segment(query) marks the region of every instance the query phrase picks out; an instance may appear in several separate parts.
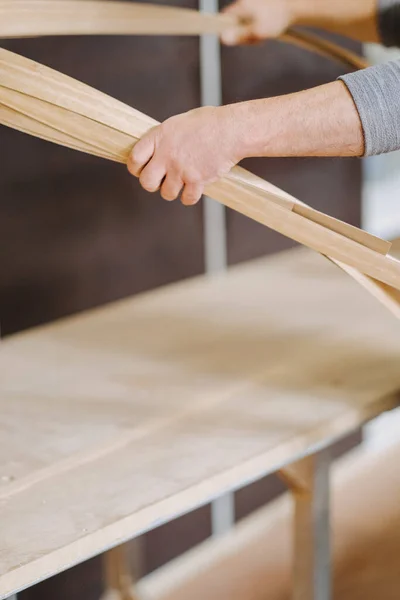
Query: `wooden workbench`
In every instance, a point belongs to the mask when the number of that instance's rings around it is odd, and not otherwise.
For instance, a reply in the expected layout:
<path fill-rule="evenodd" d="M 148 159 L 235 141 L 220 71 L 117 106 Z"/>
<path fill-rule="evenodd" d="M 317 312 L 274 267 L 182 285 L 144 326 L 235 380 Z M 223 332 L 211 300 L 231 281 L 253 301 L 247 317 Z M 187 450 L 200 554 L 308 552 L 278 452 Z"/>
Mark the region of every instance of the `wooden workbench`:
<path fill-rule="evenodd" d="M 208 279 L 200 278 L 168 287 L 8 339 L 1 347 L 0 375 L 0 599 L 154 527 L 225 492 L 301 459 L 305 454 L 319 450 L 376 415 L 395 406 L 400 385 L 400 324 L 357 284 L 323 258 L 307 251 L 298 250 L 231 269 L 230 274 Z"/>

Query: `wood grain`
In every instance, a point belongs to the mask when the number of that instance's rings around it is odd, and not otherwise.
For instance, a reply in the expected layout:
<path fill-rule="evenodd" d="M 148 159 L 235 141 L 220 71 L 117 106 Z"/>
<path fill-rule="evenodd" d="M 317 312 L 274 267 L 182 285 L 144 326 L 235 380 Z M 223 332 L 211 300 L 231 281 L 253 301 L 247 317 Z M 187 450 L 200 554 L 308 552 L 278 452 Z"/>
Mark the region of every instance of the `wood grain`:
<path fill-rule="evenodd" d="M 400 382 L 400 337 L 392 317 L 332 264 L 303 249 L 231 269 L 229 274 L 185 282 L 4 340 L 0 368 L 0 599 L 201 505 L 220 494 L 258 478 L 357 428 L 361 423 L 397 405 Z"/>
<path fill-rule="evenodd" d="M 2 49 L 0 53 L 0 121 L 10 126 L 13 110 L 16 114 L 15 129 L 20 125 L 21 115 L 30 119 L 29 130 L 39 136 L 43 134 L 43 127 L 55 129 L 54 139 L 67 146 L 88 151 L 110 157 L 119 162 L 126 162 L 130 149 L 143 134 L 157 123 L 153 119 L 83 84 L 36 63 Z M 306 216 L 295 210 L 287 210 L 288 195 L 275 188 L 272 193 L 263 185 L 249 185 L 249 179 L 244 178 L 242 172 L 235 172 L 207 188 L 208 195 L 228 206 L 292 239 L 360 271 L 358 280 L 362 282 L 365 274 L 391 287 L 400 289 L 400 262 L 389 256 L 384 256 L 370 247 L 345 235 L 337 230 L 347 231 L 346 226 L 329 219 L 329 227 L 318 217 L 310 208 Z M 370 240 L 369 236 L 360 232 L 357 239 Z M 373 287 L 369 280 L 366 289 L 373 292 Z M 378 299 L 387 292 L 379 288 Z M 375 238 L 371 238 L 370 245 L 375 244 Z M 24 129 L 29 128 L 25 122 Z"/>

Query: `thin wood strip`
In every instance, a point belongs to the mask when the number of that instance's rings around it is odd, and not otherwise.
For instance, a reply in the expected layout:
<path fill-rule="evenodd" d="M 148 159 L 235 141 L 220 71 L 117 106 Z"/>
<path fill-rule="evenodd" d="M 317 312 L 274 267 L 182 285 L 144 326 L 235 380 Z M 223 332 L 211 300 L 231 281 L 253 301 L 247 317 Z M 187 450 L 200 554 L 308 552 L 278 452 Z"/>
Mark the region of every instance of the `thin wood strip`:
<path fill-rule="evenodd" d="M 219 34 L 236 23 L 236 19 L 228 15 L 221 14 L 217 15 L 206 14 L 190 9 L 144 3 L 135 3 L 83 0 L 17 0 L 1 0 L 0 5 L 0 37 L 7 38 L 31 36 L 62 35 L 133 34 L 146 35 L 184 35 Z"/>
<path fill-rule="evenodd" d="M 330 258 L 330 260 L 366 289 L 370 293 L 393 314 L 396 318 L 400 320 L 400 295 L 399 290 L 393 288 L 375 279 L 362 274 L 356 269 L 339 261 Z"/>
<path fill-rule="evenodd" d="M 360 56 L 353 52 L 323 38 L 313 33 L 295 28 L 290 28 L 288 32 L 281 37 L 281 41 L 293 44 L 306 50 L 314 52 L 342 64 L 348 68 L 357 70 L 366 68 L 371 65 L 365 58 Z"/>
<path fill-rule="evenodd" d="M 254 190 L 262 190 L 273 201 L 307 218 L 365 246 L 384 255 L 388 254 L 393 244 L 356 227 L 327 215 L 308 206 L 259 177 L 249 172 L 242 168 L 238 167 L 233 176 L 236 180 L 240 181 Z"/>
<path fill-rule="evenodd" d="M 90 143 L 82 140 L 81 132 L 87 119 L 78 114 L 55 105 L 49 105 L 45 102 L 32 97 L 28 97 L 20 92 L 6 88 L 0 85 L 0 102 L 9 109 L 25 116 L 48 128 L 55 133 L 61 144 L 65 140 L 67 146 L 70 140 L 74 147 L 86 146 L 88 150 L 99 152 L 111 160 L 125 164 L 132 146 L 132 140 L 131 136 L 125 136 L 125 146 L 121 146 L 124 133 L 118 132 L 118 140 L 115 139 L 115 131 L 94 120 L 91 125 Z M 104 153 L 104 146 L 108 148 Z"/>
<path fill-rule="evenodd" d="M 15 38 L 54 35 L 93 35 L 97 34 L 142 35 L 183 35 L 220 34 L 228 28 L 239 24 L 234 15 L 222 14 L 215 15 L 201 13 L 190 9 L 150 4 L 88 0 L 21 0 L 0 0 L 0 38 Z M 322 38 L 317 35 L 291 28 L 280 40 L 337 61 L 348 67 L 357 69 L 367 67 L 368 63 L 356 54 Z"/>
<path fill-rule="evenodd" d="M 112 156 L 116 147 L 120 147 L 122 154 L 127 152 L 127 140 L 131 137 L 132 144 L 154 125 L 155 121 L 133 109 L 87 86 L 1 48 L 0 53 L 0 78 L 3 87 L 19 93 L 18 99 L 20 110 L 26 102 L 25 112 L 35 117 L 32 105 L 38 106 L 38 100 L 45 102 L 49 120 L 56 129 L 69 133 L 70 123 L 58 123 L 60 108 L 72 112 L 71 123 L 76 126 L 75 120 L 79 114 L 79 132 L 74 130 L 74 135 L 79 134 L 86 152 L 88 141 L 97 136 L 97 142 L 104 144 L 102 152 Z M 254 190 L 234 170 L 234 174 L 208 187 L 207 193 L 224 204 L 277 231 L 338 261 L 343 262 L 388 285 L 400 289 L 400 262 L 380 254 L 293 211 L 289 211 L 271 200 L 265 189 Z M 99 125 L 111 128 L 103 140 L 99 140 Z M 277 196 L 287 203 L 288 196 L 277 190 Z"/>
<path fill-rule="evenodd" d="M 57 144 L 62 145 L 71 149 L 109 160 L 115 160 L 109 154 L 98 151 L 89 144 L 85 144 L 81 142 L 77 145 L 76 140 L 65 134 L 58 134 L 51 128 L 23 114 L 17 112 L 0 103 L 0 123 L 8 127 L 14 128 L 23 133 Z"/>

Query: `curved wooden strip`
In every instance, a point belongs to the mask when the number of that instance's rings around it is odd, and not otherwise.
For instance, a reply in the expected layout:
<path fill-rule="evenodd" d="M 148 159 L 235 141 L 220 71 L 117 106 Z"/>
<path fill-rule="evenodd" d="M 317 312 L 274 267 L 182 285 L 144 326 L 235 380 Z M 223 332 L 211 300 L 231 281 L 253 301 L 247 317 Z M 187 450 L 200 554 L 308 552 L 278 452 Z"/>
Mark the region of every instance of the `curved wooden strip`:
<path fill-rule="evenodd" d="M 101 0 L 37 0 L 0 0 L 0 38 L 14 38 L 55 35 L 91 35 L 100 34 L 135 35 L 185 35 L 220 34 L 227 28 L 238 24 L 233 15 L 221 14 L 216 15 L 200 13 L 190 9 L 141 3 L 113 2 Z M 322 38 L 317 35 L 295 29 L 291 29 L 280 39 L 339 62 L 350 68 L 358 69 L 368 66 L 367 62 L 356 54 Z"/>
<path fill-rule="evenodd" d="M 191 9 L 145 3 L 112 2 L 107 0 L 32 0 L 1 0 L 0 5 L 0 37 L 6 38 L 57 35 L 85 35 L 112 34 L 131 35 L 135 34 L 146 35 L 183 35 L 218 34 L 236 22 L 234 18 L 222 14 L 216 15 L 200 13 Z"/>
<path fill-rule="evenodd" d="M 363 57 L 330 41 L 326 40 L 315 34 L 294 28 L 289 30 L 281 39 L 282 40 L 318 54 L 342 64 L 349 69 L 363 69 L 370 66 L 369 62 Z"/>
<path fill-rule="evenodd" d="M 98 91 L 46 67 L 0 48 L 0 122 L 20 130 L 21 113 L 30 121 L 29 132 L 44 138 L 41 128 L 46 127 L 46 137 L 64 145 L 92 153 L 98 153 L 111 159 L 125 162 L 131 146 L 147 131 L 157 123 L 149 117 Z M 231 208 L 333 259 L 358 270 L 357 280 L 362 283 L 364 279 L 364 274 L 400 290 L 400 261 L 380 253 L 291 209 L 288 203 L 289 196 L 265 181 L 260 186 L 251 174 L 243 175 L 243 171 L 237 168 L 232 173 L 218 182 L 208 186 L 207 194 Z M 4 106 L 8 107 L 6 116 L 2 110 Z M 368 281 L 367 289 L 371 290 L 371 280 Z M 16 117 L 14 123 L 11 115 L 15 113 Z M 383 292 L 379 286 L 379 295 Z M 25 121 L 25 131 L 28 126 Z"/>

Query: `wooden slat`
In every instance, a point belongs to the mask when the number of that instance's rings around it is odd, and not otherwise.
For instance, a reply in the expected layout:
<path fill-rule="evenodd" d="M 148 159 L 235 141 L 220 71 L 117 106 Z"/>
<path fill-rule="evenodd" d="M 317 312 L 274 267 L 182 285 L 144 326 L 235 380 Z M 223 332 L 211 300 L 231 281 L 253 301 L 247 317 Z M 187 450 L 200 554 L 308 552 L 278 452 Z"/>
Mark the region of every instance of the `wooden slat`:
<path fill-rule="evenodd" d="M 150 35 L 183 35 L 218 34 L 236 23 L 235 19 L 227 15 L 208 15 L 189 9 L 146 3 L 130 3 L 107 1 L 76 0 L 0 0 L 0 37 L 6 38 L 57 35 L 129 34 Z"/>
<path fill-rule="evenodd" d="M 5 340 L 0 353 L 0 598 L 133 537 L 298 458 L 314 447 L 350 432 L 365 421 L 398 404 L 400 341 L 396 321 L 347 277 L 323 258 L 302 249 L 232 269 L 227 275 L 184 282 Z"/>
<path fill-rule="evenodd" d="M 327 58 L 333 59 L 351 69 L 363 69 L 370 66 L 367 60 L 363 57 L 359 56 L 353 52 L 338 45 L 322 38 L 315 34 L 296 28 L 292 28 L 287 33 L 282 36 L 282 40 L 296 45 L 304 49 L 313 51 Z"/>
<path fill-rule="evenodd" d="M 293 211 L 302 216 L 310 220 L 363 245 L 368 248 L 384 255 L 388 254 L 391 249 L 392 244 L 389 242 L 351 225 L 320 212 L 306 205 L 295 198 L 270 183 L 240 167 L 236 167 L 230 177 L 234 179 L 239 183 L 249 188 L 254 191 L 263 192 L 263 196 L 268 198 L 283 207 Z"/>
<path fill-rule="evenodd" d="M 145 3 L 134 3 L 87 0 L 15 0 L 0 0 L 0 37 L 7 38 L 53 35 L 135 34 L 144 35 L 196 35 L 213 33 L 218 34 L 238 23 L 234 16 L 225 14 L 211 15 L 188 9 Z M 308 32 L 291 29 L 283 36 L 282 40 L 342 63 L 347 67 L 358 69 L 367 66 L 367 62 L 356 54 Z"/>

